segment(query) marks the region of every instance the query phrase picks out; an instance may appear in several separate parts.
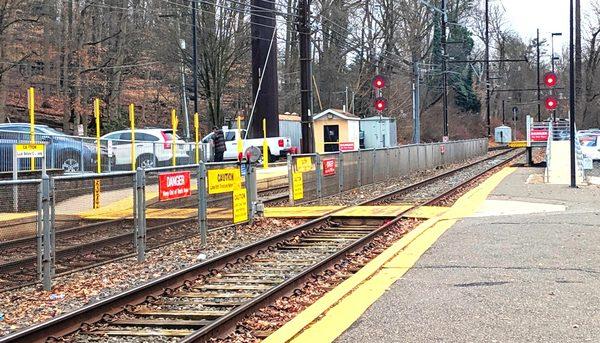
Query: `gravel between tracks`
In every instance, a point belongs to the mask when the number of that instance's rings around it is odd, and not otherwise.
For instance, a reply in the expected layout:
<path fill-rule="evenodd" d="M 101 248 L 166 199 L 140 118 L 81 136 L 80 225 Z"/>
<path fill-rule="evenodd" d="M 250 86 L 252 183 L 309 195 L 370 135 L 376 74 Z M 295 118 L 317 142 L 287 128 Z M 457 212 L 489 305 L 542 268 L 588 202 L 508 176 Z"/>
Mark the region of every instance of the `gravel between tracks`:
<path fill-rule="evenodd" d="M 338 205 L 345 206 L 358 204 L 364 201 L 392 191 L 395 189 L 403 187 L 446 172 L 450 170 L 464 166 L 475 162 L 487 157 L 494 156 L 503 151 L 491 151 L 484 157 L 479 157 L 470 159 L 463 162 L 445 165 L 437 168 L 421 171 L 414 172 L 396 179 L 388 180 L 384 182 L 367 185 L 322 199 L 321 205 Z M 313 206 L 319 204 L 318 200 L 297 204 L 297 206 Z"/>
<path fill-rule="evenodd" d="M 237 239 L 230 230 L 209 234 L 209 245 L 215 243 L 211 249 L 199 249 L 199 238 L 194 238 L 179 242 L 148 253 L 146 263 L 139 264 L 131 258 L 55 279 L 56 286 L 51 293 L 43 291 L 40 286 L 32 286 L 0 294 L 0 312 L 4 313 L 5 319 L 0 322 L 0 336 L 74 310 L 82 306 L 99 300 L 198 262 L 197 255 L 202 253 L 210 257 L 268 236 L 304 222 L 300 220 L 258 219 L 253 226 L 244 225 L 237 229 Z M 435 169 L 417 172 L 392 181 L 369 185 L 321 200 L 323 205 L 351 205 L 388 192 L 396 188 L 405 186 L 481 159 L 475 158 L 464 162 L 448 165 Z M 51 295 L 57 295 L 59 299 L 51 300 Z M 498 152 L 489 152 L 488 156 L 498 154 Z"/>
<path fill-rule="evenodd" d="M 0 312 L 4 314 L 4 320 L 0 322 L 0 336 L 71 311 L 151 280 L 199 262 L 198 255 L 203 253 L 208 258 L 269 236 L 300 224 L 304 220 L 264 219 L 255 220 L 254 225 L 240 225 L 235 232 L 231 229 L 208 233 L 208 244 L 211 248 L 201 249 L 198 237 L 193 238 L 148 252 L 145 263 L 137 263 L 134 257 L 54 279 L 55 287 L 51 292 L 43 291 L 40 286 L 30 286 L 0 294 Z"/>

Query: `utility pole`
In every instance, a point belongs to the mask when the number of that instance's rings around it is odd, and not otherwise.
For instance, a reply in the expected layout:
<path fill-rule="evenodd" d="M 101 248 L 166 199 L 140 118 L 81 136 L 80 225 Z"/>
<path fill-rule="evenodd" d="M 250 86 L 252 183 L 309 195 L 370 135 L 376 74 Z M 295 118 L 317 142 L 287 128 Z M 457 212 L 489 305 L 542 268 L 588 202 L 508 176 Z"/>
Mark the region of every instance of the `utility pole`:
<path fill-rule="evenodd" d="M 413 143 L 416 144 L 420 143 L 420 83 L 419 62 L 415 60 L 413 63 Z"/>
<path fill-rule="evenodd" d="M 486 109 L 487 129 L 487 133 L 488 137 L 491 137 L 491 130 L 490 107 L 490 89 L 491 85 L 490 81 L 489 62 L 489 4 L 489 0 L 485 0 L 485 58 L 486 80 Z"/>
<path fill-rule="evenodd" d="M 447 76 L 446 53 L 447 55 L 446 46 L 446 27 L 447 17 L 446 4 L 446 0 L 442 0 L 441 3 L 442 20 L 441 27 L 442 34 L 441 38 L 442 58 L 443 85 L 443 123 L 444 127 L 443 130 L 444 142 L 448 137 L 448 113 L 447 80 Z"/>
<path fill-rule="evenodd" d="M 502 103 L 502 125 L 505 125 L 505 101 L 503 98 Z"/>
<path fill-rule="evenodd" d="M 575 70 L 574 47 L 574 29 L 573 25 L 574 21 L 574 8 L 573 0 L 570 0 L 570 21 L 569 28 L 570 32 L 569 51 L 569 58 L 570 62 L 569 69 L 569 102 L 570 134 L 570 187 L 574 188 L 576 187 L 575 142 L 575 95 Z"/>
<path fill-rule="evenodd" d="M 298 16 L 299 14 L 297 29 L 299 36 L 300 68 L 301 114 L 302 148 L 302 153 L 312 153 L 315 151 L 314 144 L 314 138 L 312 114 L 313 114 L 312 107 L 312 68 L 309 18 L 310 16 L 310 0 L 298 0 Z"/>
<path fill-rule="evenodd" d="M 247 132 L 246 137 L 255 138 L 263 138 L 262 122 L 266 117 L 267 135 L 271 137 L 279 135 L 278 98 L 277 57 L 277 41 L 275 35 L 276 26 L 275 13 L 275 2 L 271 0 L 251 0 L 251 34 L 253 98 L 255 102 L 253 109 L 253 118 L 246 118 Z"/>
<path fill-rule="evenodd" d="M 536 41 L 537 57 L 537 103 L 538 101 L 537 108 L 537 121 L 540 122 L 541 120 L 541 103 L 540 74 L 540 46 L 539 29 L 537 29 Z"/>
<path fill-rule="evenodd" d="M 198 91 L 197 58 L 197 14 L 196 15 L 197 9 L 197 0 L 191 0 L 192 6 L 192 42 L 193 74 L 194 109 L 194 113 L 198 113 Z"/>

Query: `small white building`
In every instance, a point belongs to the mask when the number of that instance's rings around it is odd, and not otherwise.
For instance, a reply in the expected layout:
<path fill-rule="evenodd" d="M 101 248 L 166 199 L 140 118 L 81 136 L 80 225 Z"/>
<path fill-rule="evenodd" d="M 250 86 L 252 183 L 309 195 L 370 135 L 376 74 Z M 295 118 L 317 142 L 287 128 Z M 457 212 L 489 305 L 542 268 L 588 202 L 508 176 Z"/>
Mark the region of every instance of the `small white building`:
<path fill-rule="evenodd" d="M 367 149 L 391 147 L 397 145 L 397 138 L 396 119 L 388 117 L 372 116 L 374 117 L 363 118 L 360 120 L 361 142 L 361 148 Z"/>
<path fill-rule="evenodd" d="M 501 144 L 507 144 L 511 142 L 512 140 L 512 130 L 509 126 L 501 125 L 503 126 L 496 127 L 494 131 L 494 139 L 496 143 Z"/>

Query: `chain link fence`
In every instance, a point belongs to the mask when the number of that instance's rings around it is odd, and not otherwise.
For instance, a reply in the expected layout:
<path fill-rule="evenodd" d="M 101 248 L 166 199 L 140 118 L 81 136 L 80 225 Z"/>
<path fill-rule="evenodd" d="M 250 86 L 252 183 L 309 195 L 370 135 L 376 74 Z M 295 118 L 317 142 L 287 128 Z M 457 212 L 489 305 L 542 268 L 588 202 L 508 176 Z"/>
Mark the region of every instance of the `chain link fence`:
<path fill-rule="evenodd" d="M 487 139 L 476 139 L 452 142 L 409 145 L 387 148 L 335 153 L 288 155 L 288 170 L 290 202 L 294 204 L 312 201 L 365 185 L 384 182 L 392 178 L 397 178 L 417 171 L 432 169 L 439 166 L 463 161 L 487 153 L 488 143 Z"/>
<path fill-rule="evenodd" d="M 97 174 L 93 173 L 50 176 L 43 172 L 40 179 L 0 180 L 0 196 L 7 200 L 0 203 L 0 289 L 4 290 L 41 281 L 47 290 L 51 288 L 53 277 L 57 274 L 74 271 L 108 262 L 120 257 L 137 255 L 138 261 L 144 261 L 147 250 L 180 240 L 200 235 L 202 245 L 206 243 L 207 227 L 252 221 L 253 208 L 257 198 L 256 171 L 252 165 L 234 162 L 222 163 L 204 163 L 199 164 L 143 169 L 139 168 L 134 172 L 128 171 Z"/>

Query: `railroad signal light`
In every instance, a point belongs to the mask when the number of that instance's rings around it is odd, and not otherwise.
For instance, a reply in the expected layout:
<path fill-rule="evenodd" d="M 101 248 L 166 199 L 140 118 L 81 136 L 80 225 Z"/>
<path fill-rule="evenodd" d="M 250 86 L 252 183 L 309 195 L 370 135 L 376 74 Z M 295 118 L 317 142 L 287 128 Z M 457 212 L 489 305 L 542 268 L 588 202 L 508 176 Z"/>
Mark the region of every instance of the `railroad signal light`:
<path fill-rule="evenodd" d="M 387 107 L 387 101 L 386 99 L 382 97 L 377 97 L 374 102 L 374 106 L 377 111 L 384 111 Z"/>
<path fill-rule="evenodd" d="M 386 82 L 385 78 L 381 75 L 376 75 L 374 78 L 372 83 L 374 88 L 379 89 L 381 89 L 385 87 L 386 86 Z"/>
<path fill-rule="evenodd" d="M 551 88 L 557 85 L 557 76 L 556 74 L 552 72 L 549 72 L 544 75 L 544 83 L 547 87 Z"/>
<path fill-rule="evenodd" d="M 550 96 L 545 99 L 545 106 L 547 110 L 555 110 L 557 107 L 558 106 L 558 102 L 556 98 Z"/>

